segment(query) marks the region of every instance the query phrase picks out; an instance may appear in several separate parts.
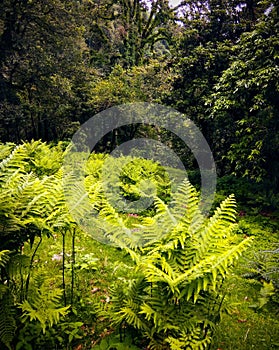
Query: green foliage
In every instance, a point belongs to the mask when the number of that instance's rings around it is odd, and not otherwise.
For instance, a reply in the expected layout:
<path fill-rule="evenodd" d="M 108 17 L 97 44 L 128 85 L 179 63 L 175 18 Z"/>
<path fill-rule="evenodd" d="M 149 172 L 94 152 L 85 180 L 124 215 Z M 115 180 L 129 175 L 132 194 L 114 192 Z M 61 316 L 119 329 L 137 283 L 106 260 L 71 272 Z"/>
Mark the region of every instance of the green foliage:
<path fill-rule="evenodd" d="M 14 337 L 16 329 L 15 311 L 12 294 L 11 294 L 10 290 L 1 284 L 0 287 L 0 345 L 3 344 L 9 349 L 11 349 L 11 343 Z"/>
<path fill-rule="evenodd" d="M 34 3 L 5 0 L 0 3 L 0 44 L 2 54 L 0 58 L 0 83 L 1 87 L 0 100 L 0 134 L 1 140 L 9 140 L 15 142 L 41 138 L 45 140 L 56 139 L 63 136 L 67 137 L 74 123 L 68 119 L 70 114 L 74 118 L 82 100 L 79 96 L 79 92 L 86 84 L 84 78 L 86 55 L 87 50 L 83 37 L 83 29 L 78 17 L 77 7 L 74 1 L 55 0 L 39 1 Z"/>
<path fill-rule="evenodd" d="M 138 200 L 143 197 L 152 198 L 155 194 L 164 201 L 168 201 L 170 196 L 170 188 L 171 180 L 170 176 L 162 166 L 155 162 L 139 157 L 127 157 L 122 156 L 117 158 L 96 154 L 92 154 L 89 158 L 85 166 L 85 170 L 86 176 L 84 182 L 86 190 L 88 193 L 90 201 L 98 210 L 101 216 L 108 216 L 110 211 L 116 213 L 115 207 L 118 209 L 118 216 L 125 220 L 132 221 L 132 216 L 126 215 L 125 212 L 132 212 L 133 202 Z M 73 173 L 67 184 L 66 195 L 69 193 L 73 196 L 77 196 L 77 200 L 80 204 L 81 210 L 83 203 L 79 200 L 80 190 L 76 186 L 76 175 Z M 140 214 L 148 215 L 153 208 L 151 204 L 150 206 Z M 105 168 L 105 176 L 103 176 L 102 169 L 103 165 Z M 78 208 L 73 210 L 79 210 Z"/>
<path fill-rule="evenodd" d="M 61 180 L 62 176 L 62 170 L 59 170 L 62 159 L 62 150 L 60 144 L 56 149 L 38 141 L 26 143 L 15 147 L 9 156 L 2 160 L 0 164 L 1 184 L 0 215 L 1 219 L 1 243 L 0 247 L 3 249 L 19 250 L 25 241 L 33 242 L 36 235 L 39 236 L 44 232 L 48 235 L 61 228 L 67 226 L 70 221 L 69 215 L 64 204 L 64 194 Z"/>
<path fill-rule="evenodd" d="M 155 0 L 149 1 L 145 1 L 136 0 L 132 2 L 123 0 L 113 1 L 102 1 L 97 8 L 92 3 L 86 4 L 87 10 L 91 11 L 93 19 L 93 25 L 88 26 L 88 41 L 92 58 L 92 65 L 99 66 L 108 69 L 107 65 L 121 64 L 126 67 L 131 67 L 136 65 L 140 65 L 151 56 L 157 56 L 161 53 L 166 53 L 168 49 L 166 42 L 170 36 L 168 31 L 173 18 L 173 14 L 167 1 L 161 1 Z M 163 47 L 161 52 L 157 49 L 156 43 L 160 42 Z"/>
<path fill-rule="evenodd" d="M 93 271 L 97 269 L 98 268 L 98 264 L 97 263 L 99 260 L 100 259 L 96 257 L 94 253 L 90 253 L 88 254 L 84 254 L 81 256 L 77 256 L 75 260 L 74 268 L 77 270 L 84 270 Z M 67 268 L 71 268 L 71 264 L 65 264 L 66 269 Z"/>
<path fill-rule="evenodd" d="M 50 286 L 45 279 L 45 276 L 39 272 L 34 278 L 34 289 L 29 298 L 19 305 L 19 307 L 23 313 L 21 317 L 24 324 L 27 320 L 30 322 L 35 321 L 39 323 L 44 334 L 47 327 L 51 327 L 59 322 L 61 318 L 65 317 L 68 312 L 69 306 L 65 307 L 61 307 L 60 303 L 63 292 L 61 289 Z"/>
<path fill-rule="evenodd" d="M 232 172 L 260 181 L 267 175 L 272 182 L 273 186 L 277 186 L 278 162 L 278 124 L 276 120 L 278 113 L 278 33 L 278 7 L 267 0 L 266 6 L 270 6 L 268 14 L 263 15 L 251 32 L 244 33 L 239 41 L 232 50 L 232 57 L 230 66 L 222 74 L 214 88 L 214 92 L 208 99 L 208 104 L 211 108 L 211 117 L 217 121 L 216 130 L 223 126 L 222 135 L 215 134 L 216 142 L 220 137 L 224 139 L 224 135 L 231 140 L 226 148 L 227 153 L 222 153 L 224 163 L 227 158 L 232 165 Z"/>
<path fill-rule="evenodd" d="M 137 200 L 149 189 L 142 186 L 142 180 L 151 179 L 157 191 L 152 207 L 139 214 L 117 211 L 107 199 L 100 183 L 104 161 L 108 161 L 108 167 L 119 167 L 118 161 L 123 164 L 123 157 L 116 161 L 105 155 L 91 155 L 85 167 L 85 188 L 94 209 L 99 211 L 102 224 L 96 220 L 95 229 L 122 247 L 123 251 L 99 244 L 77 230 L 76 255 L 70 254 L 73 244 L 67 240 L 64 252 L 65 262 L 52 261 L 53 254 L 63 251 L 61 236 L 68 238 L 74 229 L 74 221 L 67 209 L 64 195 L 72 188 L 75 192 L 74 202 L 80 212 L 84 210 L 81 196 L 82 190 L 69 173 L 66 186 L 62 183 L 63 171 L 60 167 L 64 146 L 52 147 L 37 141 L 18 146 L 6 145 L 0 148 L 2 160 L 0 170 L 0 211 L 1 221 L 0 268 L 1 272 L 0 299 L 1 316 L 0 325 L 1 348 L 34 349 L 74 348 L 81 344 L 90 348 L 93 343 L 108 349 L 142 348 L 148 346 L 160 349 L 208 348 L 215 330 L 226 329 L 228 325 L 238 333 L 247 346 L 256 343 L 245 332 L 251 327 L 251 334 L 257 334 L 257 321 L 264 325 L 261 315 L 269 313 L 266 324 L 271 325 L 277 305 L 278 255 L 270 245 L 271 238 L 275 242 L 278 226 L 270 212 L 253 220 L 244 213 L 239 226 L 235 224 L 236 216 L 235 201 L 233 196 L 228 197 L 210 218 L 203 217 L 199 208 L 199 199 L 196 190 L 186 181 L 170 199 L 168 187 L 172 178 L 157 164 L 135 158 L 129 158 L 114 184 L 123 197 L 132 200 Z M 260 211 L 265 207 L 271 210 L 259 195 L 262 190 L 261 186 L 245 180 L 239 182 L 236 177 L 226 177 L 219 182 L 219 198 L 224 198 L 230 190 L 248 207 Z M 230 275 L 231 268 L 252 239 L 248 238 L 241 242 L 242 235 L 247 236 L 256 235 L 261 240 L 256 249 L 267 251 L 256 257 L 259 282 L 251 280 L 242 280 L 239 273 Z M 75 274 L 72 311 L 59 303 L 64 292 L 61 288 L 61 267 L 65 266 L 65 292 L 70 295 L 68 285 L 73 267 Z M 247 283 L 241 292 L 246 293 L 248 282 L 254 289 L 251 297 L 248 292 L 238 300 L 231 282 L 240 287 Z M 245 308 L 245 314 L 249 316 L 244 334 L 239 329 L 247 316 L 235 316 L 235 308 Z M 96 319 L 95 300 L 103 300 L 100 318 Z M 231 319 L 223 312 L 233 299 Z M 271 340 L 266 339 L 266 345 L 276 346 L 276 333 Z M 50 277 L 42 281 L 40 274 L 43 268 Z M 131 267 L 129 256 L 124 256 L 124 250 L 134 259 L 135 266 Z M 115 329 L 121 333 L 103 338 Z M 224 297 L 224 290 L 228 290 L 231 295 Z M 19 302 L 21 307 L 17 311 L 14 304 Z M 247 294 L 250 302 L 242 303 Z M 250 306 L 257 305 L 257 314 Z M 30 282 L 26 293 L 27 275 Z M 24 244 L 24 255 L 21 246 L 28 241 L 32 244 Z M 125 259 L 120 264 L 116 259 Z M 265 344 L 260 338 L 259 345 Z"/>
<path fill-rule="evenodd" d="M 94 82 L 91 84 L 90 93 L 90 103 L 95 112 L 99 112 L 116 105 L 127 103 L 145 101 L 158 101 L 163 93 L 170 88 L 169 83 L 169 75 L 170 73 L 165 62 L 161 62 L 158 60 L 151 60 L 148 64 L 138 67 L 134 67 L 129 69 L 125 69 L 118 65 L 113 68 L 110 74 L 106 77 L 101 76 L 96 78 Z"/>
<path fill-rule="evenodd" d="M 0 190 L 1 196 L 0 204 L 1 230 L 0 258 L 1 278 L 9 287 L 4 292 L 1 302 L 1 310 L 5 308 L 2 314 L 1 341 L 9 346 L 14 334 L 16 317 L 12 314 L 14 299 L 19 302 L 25 320 L 37 321 L 42 329 L 44 333 L 47 327 L 59 321 L 60 316 L 66 316 L 68 307 L 58 309 L 58 300 L 61 296 L 62 290 L 45 285 L 37 281 L 37 292 L 30 296 L 28 291 L 34 257 L 38 248 L 41 243 L 43 236 L 49 237 L 68 228 L 72 220 L 66 208 L 62 183 L 62 173 L 61 166 L 63 151 L 62 143 L 55 147 L 49 146 L 39 141 L 28 142 L 15 147 L 9 146 L 11 152 L 8 156 L 5 148 L 3 152 L 5 156 L 0 163 L 1 186 Z M 40 239 L 31 256 L 26 263 L 26 256 L 17 254 L 22 251 L 24 243 L 29 241 L 32 247 L 36 237 Z M 8 249 L 12 251 L 9 260 Z"/>
<path fill-rule="evenodd" d="M 118 335 L 112 334 L 108 336 L 107 336 L 101 340 L 100 344 L 93 346 L 97 350 L 138 350 L 141 349 L 133 344 L 133 340 L 129 336 L 125 337 L 125 339 L 121 341 L 120 336 Z"/>
<path fill-rule="evenodd" d="M 29 143 L 24 143 L 24 147 L 26 151 L 26 155 L 28 160 L 28 166 L 26 170 L 28 172 L 32 171 L 39 177 L 47 176 L 55 174 L 61 167 L 64 154 L 64 150 L 66 147 L 66 143 L 60 142 L 56 145 L 47 144 L 40 141 L 33 141 Z"/>
<path fill-rule="evenodd" d="M 247 177 L 238 177 L 235 175 L 226 175 L 218 178 L 217 183 L 217 194 L 215 198 L 215 202 L 226 197 L 230 192 L 234 193 L 240 210 L 240 215 L 250 214 L 253 215 L 258 215 L 275 216 L 278 214 L 277 211 L 279 200 L 278 193 L 274 189 L 274 182 L 267 178 L 263 179 L 260 183 L 254 180 Z"/>
<path fill-rule="evenodd" d="M 17 336 L 15 349 L 18 350 L 31 350 L 35 348 L 37 350 L 53 349 L 57 348 L 62 349 L 67 349 L 71 347 L 73 342 L 81 339 L 82 335 L 81 328 L 83 324 L 82 322 L 72 322 L 62 321 L 57 324 L 52 326 L 46 329 L 45 333 L 42 333 L 42 329 L 39 323 L 33 323 L 28 322 L 24 324 L 23 328 L 21 328 Z"/>
<path fill-rule="evenodd" d="M 259 304 L 258 308 L 262 308 L 269 300 L 275 293 L 275 289 L 272 282 L 263 282 L 263 286 L 260 291 Z"/>
<path fill-rule="evenodd" d="M 279 298 L 278 300 L 279 292 L 279 248 L 273 250 L 263 251 L 258 252 L 250 263 L 249 270 L 248 272 L 244 274 L 244 278 L 250 279 L 254 279 L 260 281 L 262 285 L 260 290 L 258 299 L 256 304 L 254 304 L 250 307 L 254 307 L 260 309 L 270 302 L 279 305 Z"/>
<path fill-rule="evenodd" d="M 2 344 L 11 350 L 11 343 L 14 337 L 16 326 L 14 311 L 13 298 L 11 292 L 6 284 L 2 283 L 5 281 L 0 280 L 0 345 Z M 3 277 L 2 270 L 7 264 L 10 258 L 8 249 L 0 252 L 0 272 Z"/>
<path fill-rule="evenodd" d="M 8 263 L 9 259 L 9 255 L 10 251 L 8 250 L 3 250 L 1 251 L 0 252 L 0 268 L 3 267 Z"/>
<path fill-rule="evenodd" d="M 135 277 L 118 286 L 112 287 L 112 305 L 105 313 L 112 321 L 117 326 L 127 325 L 137 330 L 141 336 L 148 339 L 151 348 L 158 349 L 168 348 L 175 349 L 183 349 L 189 347 L 196 349 L 204 349 L 210 342 L 213 330 L 220 317 L 223 298 L 220 293 L 222 284 L 232 265 L 250 244 L 250 238 L 240 242 L 238 238 L 234 233 L 236 213 L 234 196 L 229 196 L 216 210 L 213 216 L 208 220 L 202 216 L 198 204 L 198 194 L 189 182 L 185 181 L 176 194 L 172 203 L 168 206 L 157 198 L 156 205 L 156 215 L 152 218 L 145 218 L 140 226 L 140 234 L 152 240 L 137 252 L 126 248 L 136 262 Z"/>
<path fill-rule="evenodd" d="M 153 183 L 156 187 L 157 196 L 165 200 L 170 196 L 170 181 L 166 172 L 159 164 L 146 159 L 138 158 L 139 159 L 131 160 L 127 165 L 123 167 L 120 177 L 121 183 L 122 181 L 121 188 L 123 192 L 124 196 L 131 200 L 137 200 L 142 196 L 142 192 L 140 192 L 140 183 L 144 181 L 148 181 Z"/>
<path fill-rule="evenodd" d="M 0 161 L 1 161 L 5 158 L 9 156 L 12 150 L 15 146 L 13 143 L 4 143 L 6 144 L 0 143 Z"/>

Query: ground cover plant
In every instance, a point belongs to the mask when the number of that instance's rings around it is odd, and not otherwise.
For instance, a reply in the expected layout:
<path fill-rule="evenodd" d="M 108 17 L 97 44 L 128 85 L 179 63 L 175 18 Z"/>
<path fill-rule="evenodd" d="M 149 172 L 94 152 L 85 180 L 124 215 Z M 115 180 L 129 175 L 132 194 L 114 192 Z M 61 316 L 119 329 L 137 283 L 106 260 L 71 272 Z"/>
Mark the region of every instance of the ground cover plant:
<path fill-rule="evenodd" d="M 96 207 L 110 226 L 100 227 L 102 232 L 118 243 L 118 248 L 98 242 L 79 228 L 69 213 L 65 201 L 62 180 L 62 157 L 66 145 L 53 146 L 38 141 L 17 146 L 11 144 L 1 145 L 0 150 L 1 157 L 0 174 L 1 187 L 0 212 L 1 221 L 0 262 L 1 277 L 0 282 L 0 331 L 1 349 L 18 349 L 157 349 L 277 349 L 279 340 L 278 307 L 278 225 L 276 213 L 264 208 L 247 214 L 247 208 L 240 208 L 237 213 L 234 196 L 228 197 L 208 220 L 203 218 L 198 208 L 198 191 L 187 181 L 177 191 L 174 202 L 170 202 L 169 193 L 164 190 L 171 179 L 157 166 L 143 163 L 141 175 L 146 177 L 148 169 L 153 169 L 154 181 L 160 183 L 161 188 L 153 206 L 142 215 L 115 212 L 100 190 L 97 197 L 89 192 L 90 198 L 99 199 Z M 122 190 L 128 197 L 138 198 L 137 185 L 139 181 L 140 165 L 135 159 L 131 159 L 131 168 L 134 172 L 125 171 Z M 98 174 L 105 156 L 93 155 L 87 165 L 87 174 L 85 182 L 90 190 L 92 183 L 99 183 Z M 139 232 L 137 240 L 123 239 L 123 229 L 133 232 Z M 218 197 L 223 199 L 229 195 L 225 186 Z M 141 236 L 149 237 L 149 243 L 142 247 Z M 172 228 L 166 232 L 165 227 Z"/>

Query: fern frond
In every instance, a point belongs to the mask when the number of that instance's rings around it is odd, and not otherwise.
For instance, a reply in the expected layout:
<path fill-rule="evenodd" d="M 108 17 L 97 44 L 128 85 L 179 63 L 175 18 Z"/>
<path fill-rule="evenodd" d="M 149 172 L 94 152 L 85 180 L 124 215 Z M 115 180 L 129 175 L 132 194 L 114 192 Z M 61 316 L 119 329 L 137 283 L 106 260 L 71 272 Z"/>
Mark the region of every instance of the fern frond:
<path fill-rule="evenodd" d="M 2 342 L 8 349 L 12 349 L 10 345 L 14 337 L 15 332 L 16 328 L 16 325 L 13 307 L 14 309 L 12 297 L 9 290 L 7 289 L 6 288 L 5 292 L 0 299 L 0 342 Z"/>
<path fill-rule="evenodd" d="M 136 304 L 134 304 L 132 300 L 129 300 L 124 307 L 122 307 L 120 312 L 119 313 L 120 318 L 121 316 L 121 320 L 125 320 L 128 324 L 134 327 L 134 328 L 143 330 L 145 329 L 145 325 L 138 315 L 139 312 L 138 307 Z"/>
<path fill-rule="evenodd" d="M 208 253 L 213 254 L 213 250 L 217 254 L 219 250 L 224 252 L 224 247 L 228 245 L 226 240 L 232 239 L 232 232 L 236 225 L 235 221 L 236 217 L 236 204 L 234 195 L 231 195 L 225 200 L 221 203 L 220 207 L 215 210 L 214 215 L 210 219 L 206 221 L 204 219 L 202 226 L 196 233 L 193 237 L 193 245 L 196 250 L 193 256 L 192 265 L 196 264 L 205 257 Z"/>
<path fill-rule="evenodd" d="M 8 178 L 17 170 L 23 173 L 25 172 L 24 170 L 28 163 L 27 162 L 27 155 L 25 150 L 24 145 L 17 145 L 13 150 L 8 157 L 7 157 L 0 162 L 0 164 L 1 182 L 5 182 L 7 178 Z"/>
<path fill-rule="evenodd" d="M 9 253 L 11 252 L 8 250 L 3 250 L 1 251 L 0 252 L 0 267 L 4 267 L 8 262 L 10 258 Z"/>
<path fill-rule="evenodd" d="M 199 198 L 198 192 L 196 190 L 186 178 L 178 188 L 175 194 L 174 199 L 170 204 L 171 208 L 178 220 L 184 219 L 184 222 L 190 225 L 192 219 L 194 215 L 198 210 Z"/>
<path fill-rule="evenodd" d="M 4 144 L 0 143 L 0 161 L 1 161 L 6 158 L 10 155 L 12 150 L 14 149 L 16 145 L 12 143 L 6 143 Z"/>
<path fill-rule="evenodd" d="M 61 289 L 55 288 L 51 289 L 49 285 L 47 285 L 44 274 L 39 273 L 34 276 L 36 288 L 31 295 L 28 300 L 26 300 L 18 306 L 23 311 L 22 318 L 23 320 L 30 319 L 30 321 L 34 320 L 39 322 L 42 328 L 43 333 L 45 333 L 47 327 L 51 327 L 59 322 L 61 318 L 65 317 L 68 313 L 69 306 L 63 307 L 60 306 L 60 302 L 63 292 Z"/>

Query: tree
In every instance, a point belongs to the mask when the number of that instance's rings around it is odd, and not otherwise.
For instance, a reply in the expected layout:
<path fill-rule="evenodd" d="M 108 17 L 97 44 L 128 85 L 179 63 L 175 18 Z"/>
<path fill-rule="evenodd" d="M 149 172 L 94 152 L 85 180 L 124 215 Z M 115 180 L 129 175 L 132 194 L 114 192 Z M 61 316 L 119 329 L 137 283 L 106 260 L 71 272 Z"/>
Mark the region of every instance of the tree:
<path fill-rule="evenodd" d="M 83 38 L 82 28 L 75 13 L 76 9 L 74 1 L 70 2 L 62 0 L 52 0 L 31 2 L 24 0 L 4 0 L 0 6 L 0 21 L 1 25 L 0 36 L 1 55 L 0 62 L 0 84 L 1 88 L 0 95 L 1 112 L 0 136 L 3 141 L 8 140 L 18 141 L 22 139 L 41 138 L 47 140 L 58 138 L 64 136 L 66 127 L 74 120 L 74 108 L 76 112 L 79 104 L 78 93 L 84 83 L 84 63 L 86 48 Z"/>
<path fill-rule="evenodd" d="M 236 40 L 240 34 L 246 31 L 250 31 L 255 25 L 257 20 L 266 8 L 264 3 L 251 0 L 206 0 L 198 1 L 184 0 L 177 7 L 184 16 L 179 18 L 185 26 L 195 30 L 199 33 L 199 37 L 201 41 L 222 41 L 227 39 Z"/>
<path fill-rule="evenodd" d="M 262 181 L 266 175 L 272 183 L 273 187 L 278 189 L 278 183 L 279 155 L 278 151 L 279 131 L 278 115 L 279 109 L 278 62 L 279 54 L 278 7 L 267 1 L 265 5 L 267 10 L 253 31 L 243 34 L 240 41 L 234 47 L 230 66 L 223 73 L 208 101 L 216 129 L 223 130 L 221 134 L 215 133 L 216 143 L 221 145 L 219 157 L 225 157 L 231 164 L 231 170 L 240 175 Z"/>
<path fill-rule="evenodd" d="M 92 62 L 93 66 L 101 66 L 110 72 L 110 67 L 119 64 L 126 68 L 139 65 L 148 60 L 154 54 L 154 46 L 161 41 L 167 52 L 166 40 L 170 39 L 169 32 L 169 25 L 173 16 L 173 12 L 169 6 L 168 1 L 155 0 L 149 1 L 137 0 L 133 0 L 104 1 L 98 3 L 93 3 L 93 6 L 87 3 L 86 5 L 91 12 L 92 18 L 87 26 L 87 41 L 91 52 Z"/>
<path fill-rule="evenodd" d="M 264 12 L 268 6 L 261 4 L 253 3 L 249 1 L 243 2 L 231 0 L 225 1 L 212 1 L 192 2 L 184 1 L 181 6 L 183 15 L 180 19 L 183 26 L 182 32 L 175 48 L 176 54 L 172 60 L 173 79 L 172 88 L 169 94 L 165 96 L 164 102 L 173 106 L 190 118 L 198 125 L 211 147 L 218 166 L 218 171 L 221 176 L 232 169 L 227 168 L 222 158 L 226 151 L 223 147 L 223 139 L 227 140 L 226 130 L 235 128 L 231 123 L 224 126 L 215 122 L 210 116 L 208 106 L 211 102 L 214 86 L 218 84 L 221 76 L 235 58 L 235 46 L 241 47 L 239 41 L 241 34 L 250 28 L 254 28 L 258 19 Z"/>

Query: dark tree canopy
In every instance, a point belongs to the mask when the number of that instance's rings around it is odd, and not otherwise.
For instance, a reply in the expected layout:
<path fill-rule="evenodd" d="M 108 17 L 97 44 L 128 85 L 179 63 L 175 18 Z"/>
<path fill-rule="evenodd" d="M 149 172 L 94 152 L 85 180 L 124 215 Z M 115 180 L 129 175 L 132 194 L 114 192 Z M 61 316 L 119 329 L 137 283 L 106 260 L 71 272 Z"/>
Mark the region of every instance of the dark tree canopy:
<path fill-rule="evenodd" d="M 220 174 L 235 173 L 260 180 L 268 174 L 277 183 L 278 157 L 278 3 L 268 0 L 260 1 L 222 0 L 182 1 L 174 9 L 167 0 L 116 0 L 70 1 L 62 0 L 3 0 L 0 5 L 0 138 L 2 142 L 39 139 L 47 141 L 69 139 L 78 126 L 96 113 L 114 105 L 136 101 L 146 101 L 162 103 L 176 108 L 194 121 L 200 128 L 213 150 Z M 114 146 L 126 140 L 127 135 L 142 136 L 152 135 L 153 131 L 145 128 L 138 132 L 128 129 L 108 138 L 115 140 Z M 183 153 L 183 147 L 177 140 L 171 142 L 176 150 Z M 113 146 L 104 140 L 102 150 L 110 150 Z"/>

